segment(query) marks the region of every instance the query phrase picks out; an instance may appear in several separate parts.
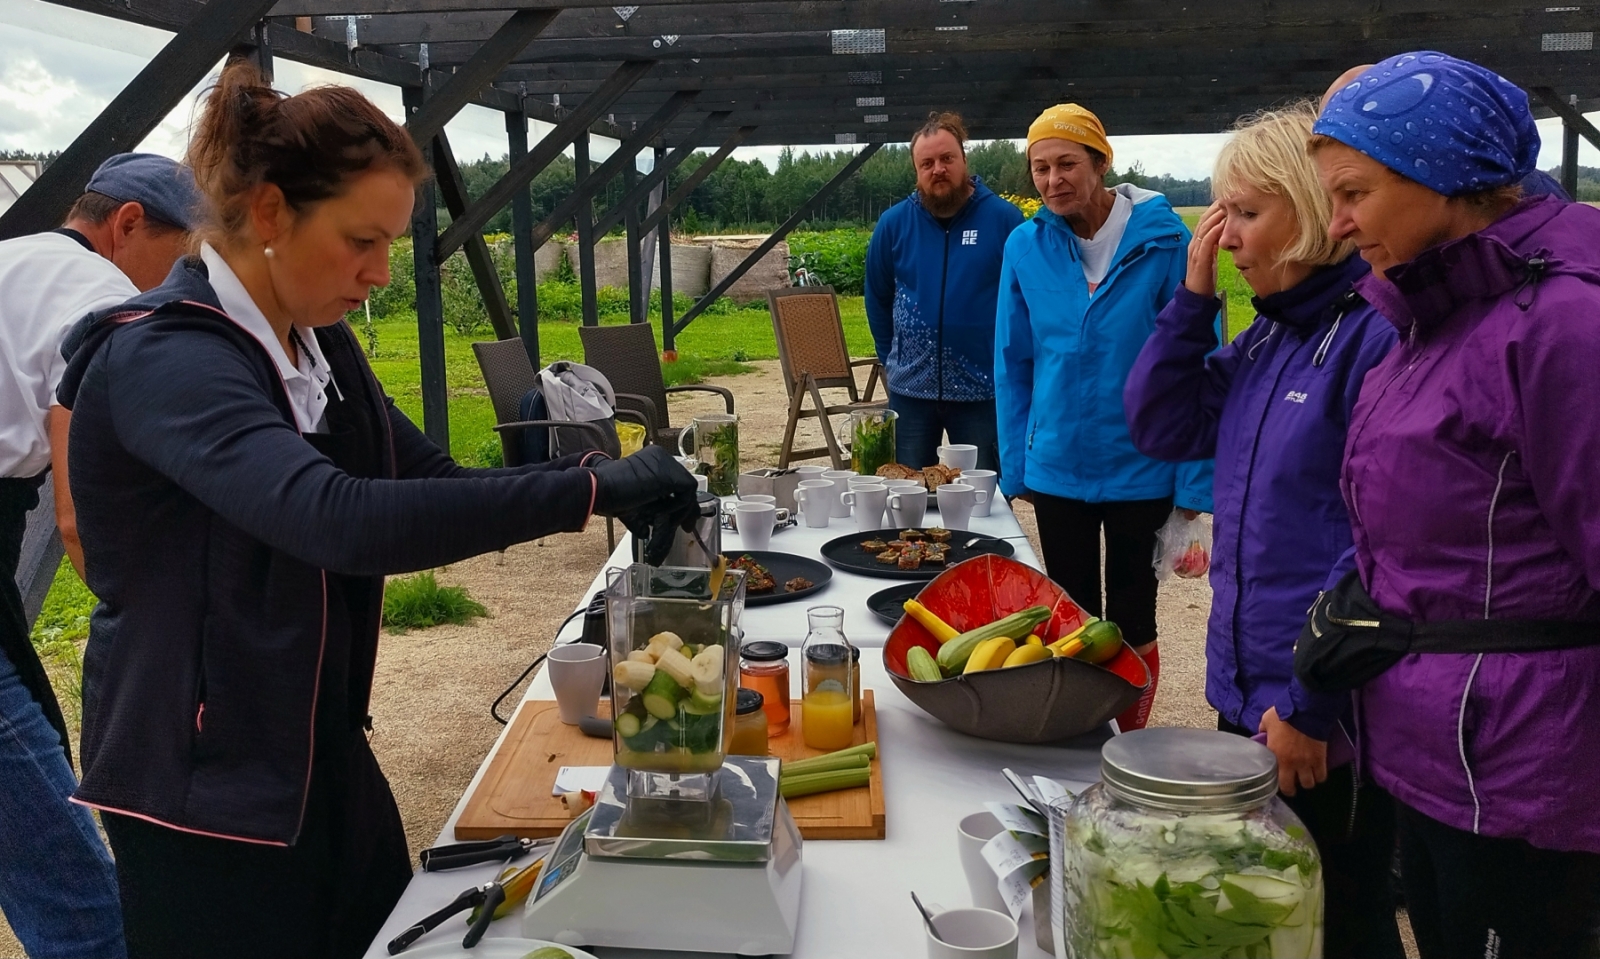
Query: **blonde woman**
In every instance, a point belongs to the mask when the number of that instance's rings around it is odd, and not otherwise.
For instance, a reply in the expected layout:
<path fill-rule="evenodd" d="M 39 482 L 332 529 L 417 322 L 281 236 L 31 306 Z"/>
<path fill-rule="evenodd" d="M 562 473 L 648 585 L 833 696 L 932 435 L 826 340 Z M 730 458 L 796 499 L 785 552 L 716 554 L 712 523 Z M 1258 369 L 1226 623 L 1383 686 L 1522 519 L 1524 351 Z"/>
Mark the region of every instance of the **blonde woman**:
<path fill-rule="evenodd" d="M 1326 956 L 1402 956 L 1387 876 L 1394 836 L 1392 802 L 1376 786 L 1361 783 L 1350 761 L 1349 697 L 1312 695 L 1293 678 L 1293 645 L 1319 591 L 1340 579 L 1354 564 L 1351 526 L 1338 483 L 1346 433 L 1364 375 L 1396 344 L 1396 328 L 1355 293 L 1351 285 L 1370 270 L 1350 243 L 1329 239 L 1330 205 L 1305 149 L 1317 114 L 1310 104 L 1258 115 L 1242 122 L 1216 161 L 1212 187 L 1217 200 L 1201 217 L 1190 246 L 1187 275 L 1134 365 L 1123 398 L 1134 443 L 1147 455 L 1174 461 L 1215 457 L 1213 599 L 1207 638 L 1207 698 L 1219 712 L 1219 728 L 1245 735 L 1262 734 L 1279 761 L 1281 791 L 1323 851 L 1326 887 Z M 1213 323 L 1217 311 L 1216 262 L 1218 248 L 1226 249 L 1255 294 L 1256 322 L 1219 351 Z"/>

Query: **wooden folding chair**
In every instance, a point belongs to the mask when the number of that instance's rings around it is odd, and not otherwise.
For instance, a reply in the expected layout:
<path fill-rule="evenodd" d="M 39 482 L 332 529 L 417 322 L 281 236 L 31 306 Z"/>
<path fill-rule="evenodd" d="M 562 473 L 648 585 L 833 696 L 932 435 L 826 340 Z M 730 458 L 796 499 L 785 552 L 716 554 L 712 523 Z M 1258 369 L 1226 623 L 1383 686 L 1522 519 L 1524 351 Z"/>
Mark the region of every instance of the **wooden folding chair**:
<path fill-rule="evenodd" d="M 830 456 L 836 469 L 846 468 L 846 452 L 839 444 L 829 416 L 863 408 L 884 406 L 887 401 L 872 402 L 873 392 L 884 371 L 876 359 L 851 360 L 847 347 L 836 295 L 830 286 L 777 289 L 767 293 L 789 403 L 788 418 L 780 451 L 779 468 L 787 468 L 791 460 Z M 816 419 L 821 426 L 826 446 L 797 450 L 792 448 L 800 419 Z M 846 404 L 827 405 L 821 393 L 822 389 L 846 389 L 850 401 Z M 854 371 L 859 367 L 870 368 L 864 394 L 858 392 Z M 812 407 L 804 406 L 808 397 Z"/>

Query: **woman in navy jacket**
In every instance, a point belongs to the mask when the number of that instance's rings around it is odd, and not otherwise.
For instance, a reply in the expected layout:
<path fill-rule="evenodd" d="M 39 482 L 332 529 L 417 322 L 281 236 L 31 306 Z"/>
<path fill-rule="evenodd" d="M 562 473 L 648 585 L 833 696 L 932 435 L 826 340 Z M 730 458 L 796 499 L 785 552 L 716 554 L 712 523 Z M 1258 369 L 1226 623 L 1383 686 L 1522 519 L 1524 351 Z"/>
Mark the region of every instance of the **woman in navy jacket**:
<path fill-rule="evenodd" d="M 180 261 L 163 286 L 86 322 L 75 333 L 59 399 L 72 410 L 70 473 L 89 585 L 99 598 L 86 653 L 81 785 L 75 799 L 99 810 L 114 850 L 130 956 L 360 956 L 403 890 L 411 872 L 398 811 L 365 737 L 385 574 L 428 568 L 584 524 L 594 511 L 664 528 L 693 508 L 694 480 L 658 448 L 616 462 L 590 452 L 536 468 L 466 471 L 432 445 L 383 393 L 342 317 L 388 278 L 388 245 L 406 230 L 424 163 L 408 135 L 353 89 L 326 86 L 284 99 L 243 62 L 228 66 L 208 100 L 188 157 L 212 210 L 202 254 Z"/>

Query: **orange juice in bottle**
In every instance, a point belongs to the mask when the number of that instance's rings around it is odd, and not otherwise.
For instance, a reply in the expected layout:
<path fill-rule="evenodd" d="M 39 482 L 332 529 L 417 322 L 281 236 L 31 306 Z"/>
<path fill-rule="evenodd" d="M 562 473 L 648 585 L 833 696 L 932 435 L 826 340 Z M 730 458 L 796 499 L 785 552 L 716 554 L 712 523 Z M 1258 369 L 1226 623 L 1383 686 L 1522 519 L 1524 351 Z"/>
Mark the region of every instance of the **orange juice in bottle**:
<path fill-rule="evenodd" d="M 801 650 L 805 669 L 802 702 L 802 731 L 806 745 L 815 749 L 834 750 L 851 746 L 854 733 L 854 685 L 852 648 L 842 629 L 843 611 L 840 607 L 822 606 L 808 610 L 809 631 Z"/>

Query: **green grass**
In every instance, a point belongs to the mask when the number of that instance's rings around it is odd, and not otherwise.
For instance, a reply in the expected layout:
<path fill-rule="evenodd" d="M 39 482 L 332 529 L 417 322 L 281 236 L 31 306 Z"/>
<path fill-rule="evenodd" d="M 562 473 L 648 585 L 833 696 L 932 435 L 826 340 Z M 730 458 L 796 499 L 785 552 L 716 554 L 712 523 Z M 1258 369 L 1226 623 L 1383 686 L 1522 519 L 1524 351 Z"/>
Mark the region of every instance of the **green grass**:
<path fill-rule="evenodd" d="M 432 570 L 411 576 L 389 578 L 385 588 L 383 612 L 383 625 L 392 632 L 402 633 L 412 629 L 422 629 L 443 624 L 466 624 L 477 618 L 488 616 L 488 610 L 469 596 L 464 588 L 439 586 Z"/>

